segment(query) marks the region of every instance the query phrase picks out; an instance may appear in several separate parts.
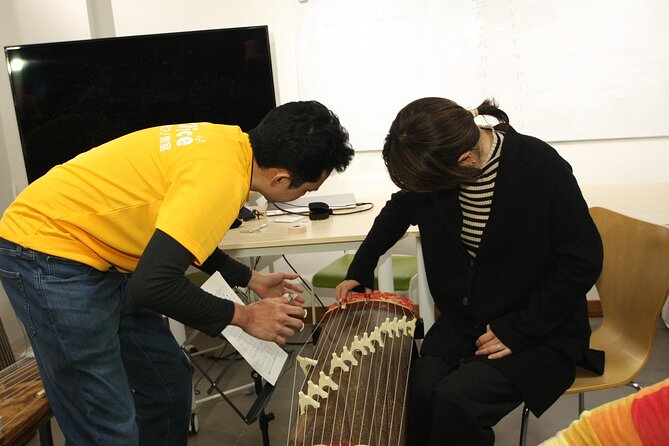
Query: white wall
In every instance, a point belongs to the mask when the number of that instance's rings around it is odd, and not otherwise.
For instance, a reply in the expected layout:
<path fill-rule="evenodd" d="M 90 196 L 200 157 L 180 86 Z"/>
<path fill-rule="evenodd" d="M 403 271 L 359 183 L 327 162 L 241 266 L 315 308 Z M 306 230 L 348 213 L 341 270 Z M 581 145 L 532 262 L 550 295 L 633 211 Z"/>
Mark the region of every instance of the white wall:
<path fill-rule="evenodd" d="M 664 0 L 640 0 L 636 2 L 621 0 L 468 0 L 363 0 L 310 0 L 294 3 L 297 51 L 301 96 L 317 97 L 337 111 L 344 121 L 349 121 L 356 150 L 373 149 L 384 136 L 397 110 L 413 99 L 426 96 L 445 96 L 467 107 L 479 104 L 482 98 L 491 95 L 498 99 L 519 128 L 551 141 L 579 140 L 618 137 L 669 135 L 669 123 L 665 118 L 669 113 L 669 53 L 662 48 L 669 35 L 666 25 L 660 18 L 669 16 L 669 4 Z"/>
<path fill-rule="evenodd" d="M 293 11 L 296 0 L 25 0 L 3 0 L 0 4 L 0 45 L 4 45 L 83 39 L 101 35 L 110 35 L 109 27 L 115 28 L 116 36 L 265 24 L 269 26 L 278 99 L 279 103 L 300 99 Z M 555 143 L 555 146 L 572 165 L 581 185 L 656 182 L 669 182 L 669 137 Z M 20 143 L 7 76 L 0 75 L 0 210 L 4 208 L 27 183 L 21 154 Z M 396 189 L 388 179 L 378 150 L 358 153 L 351 167 L 344 174 L 336 175 L 323 186 L 322 191 L 326 193 L 350 190 L 360 195 L 386 195 Z M 16 350 L 23 349 L 23 337 L 8 306 L 6 297 L 0 290 L 0 316 L 8 329 L 10 339 Z M 295 265 L 308 271 L 309 261 L 298 261 Z M 88 5 L 95 9 L 91 15 L 98 23 L 89 23 Z M 620 119 L 625 119 L 625 113 L 634 113 L 634 110 L 621 110 Z M 104 15 L 109 14 L 110 6 L 113 16 L 104 21 Z M 95 27 L 106 27 L 100 34 Z"/>

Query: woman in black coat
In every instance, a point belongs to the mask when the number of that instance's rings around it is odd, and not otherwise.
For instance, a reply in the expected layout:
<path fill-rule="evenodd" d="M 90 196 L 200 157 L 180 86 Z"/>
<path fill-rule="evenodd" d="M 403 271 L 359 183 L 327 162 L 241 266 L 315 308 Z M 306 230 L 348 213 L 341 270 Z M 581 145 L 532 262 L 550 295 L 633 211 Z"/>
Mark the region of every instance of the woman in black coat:
<path fill-rule="evenodd" d="M 489 100 L 470 111 L 445 98 L 423 98 L 410 103 L 399 112 L 387 135 L 382 154 L 391 178 L 400 189 L 384 206 L 349 269 L 346 280 L 337 287 L 337 298 L 342 299 L 358 287 L 372 288 L 375 263 L 406 231 L 410 224 L 419 227 L 428 283 L 440 315 L 423 340 L 420 357 L 412 367 L 409 383 L 407 436 L 409 445 L 494 444 L 493 425 L 524 401 L 538 417 L 573 383 L 577 363 L 600 373 L 603 369 L 603 353 L 589 349 L 590 331 L 585 293 L 593 286 L 602 268 L 602 243 L 569 164 L 550 146 L 535 138 L 519 134 L 509 125 L 507 115 Z M 495 127 L 479 127 L 474 120 L 478 114 L 494 117 L 498 123 Z"/>

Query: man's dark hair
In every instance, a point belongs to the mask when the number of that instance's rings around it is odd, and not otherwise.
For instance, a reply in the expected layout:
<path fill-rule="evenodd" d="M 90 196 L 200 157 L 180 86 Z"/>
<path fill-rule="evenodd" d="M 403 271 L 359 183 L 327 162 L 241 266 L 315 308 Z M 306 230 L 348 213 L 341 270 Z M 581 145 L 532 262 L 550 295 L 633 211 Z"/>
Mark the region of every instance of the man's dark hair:
<path fill-rule="evenodd" d="M 341 125 L 337 116 L 325 106 L 316 101 L 299 101 L 284 104 L 270 111 L 258 126 L 248 132 L 256 163 L 263 168 L 284 168 L 290 172 L 292 180 L 291 187 L 297 187 L 306 182 L 314 182 L 319 180 L 324 172 L 331 173 L 332 171 L 343 172 L 348 166 L 355 153 L 349 144 L 348 133 Z"/>

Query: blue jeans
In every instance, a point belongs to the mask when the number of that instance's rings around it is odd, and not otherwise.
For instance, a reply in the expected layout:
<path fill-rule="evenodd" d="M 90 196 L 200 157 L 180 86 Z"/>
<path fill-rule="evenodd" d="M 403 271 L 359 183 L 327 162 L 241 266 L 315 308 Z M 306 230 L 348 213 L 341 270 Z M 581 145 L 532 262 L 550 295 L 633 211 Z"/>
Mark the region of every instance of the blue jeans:
<path fill-rule="evenodd" d="M 161 315 L 149 310 L 133 306 L 129 292 L 128 276 L 112 270 L 103 272 L 81 263 L 27 249 L 0 238 L 0 279 L 12 306 L 25 328 L 34 351 L 51 408 L 68 443 L 74 445 L 186 445 L 191 408 L 191 370 L 186 358 L 169 331 Z"/>

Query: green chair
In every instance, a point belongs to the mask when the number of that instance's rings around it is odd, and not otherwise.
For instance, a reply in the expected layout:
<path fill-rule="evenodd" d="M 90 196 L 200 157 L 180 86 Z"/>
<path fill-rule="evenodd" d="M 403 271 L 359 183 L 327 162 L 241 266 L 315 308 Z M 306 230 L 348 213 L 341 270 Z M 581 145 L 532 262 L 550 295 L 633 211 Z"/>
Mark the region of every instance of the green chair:
<path fill-rule="evenodd" d="M 196 271 L 186 274 L 186 275 L 189 280 L 199 287 L 201 287 L 206 281 L 210 276 L 206 273 L 202 271 Z"/>
<path fill-rule="evenodd" d="M 313 276 L 312 283 L 317 294 L 326 290 L 334 289 L 340 282 L 344 280 L 347 271 L 353 259 L 354 254 L 345 254 L 320 270 Z M 393 254 L 391 257 L 392 261 L 394 290 L 396 294 L 404 295 L 406 297 L 411 298 L 412 284 L 412 279 L 416 276 L 417 270 L 416 256 L 408 255 Z M 378 276 L 375 270 L 374 285 L 374 289 L 378 291 Z"/>

